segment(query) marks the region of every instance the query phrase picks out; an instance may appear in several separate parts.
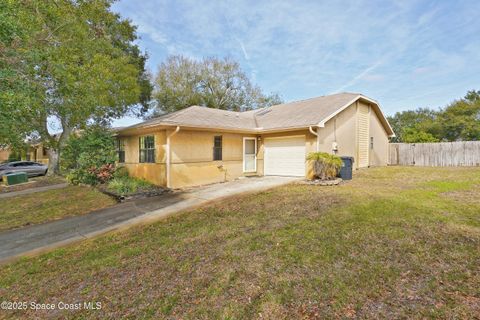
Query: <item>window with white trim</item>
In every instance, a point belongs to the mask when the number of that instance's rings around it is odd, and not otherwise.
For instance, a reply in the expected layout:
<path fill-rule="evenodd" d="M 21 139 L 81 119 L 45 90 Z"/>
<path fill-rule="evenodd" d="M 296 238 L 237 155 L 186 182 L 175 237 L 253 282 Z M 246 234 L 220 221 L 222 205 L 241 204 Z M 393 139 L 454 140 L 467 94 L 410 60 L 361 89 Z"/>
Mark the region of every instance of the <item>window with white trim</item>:
<path fill-rule="evenodd" d="M 143 136 L 139 138 L 139 162 L 142 163 L 154 163 L 155 161 L 155 141 L 154 136 Z"/>

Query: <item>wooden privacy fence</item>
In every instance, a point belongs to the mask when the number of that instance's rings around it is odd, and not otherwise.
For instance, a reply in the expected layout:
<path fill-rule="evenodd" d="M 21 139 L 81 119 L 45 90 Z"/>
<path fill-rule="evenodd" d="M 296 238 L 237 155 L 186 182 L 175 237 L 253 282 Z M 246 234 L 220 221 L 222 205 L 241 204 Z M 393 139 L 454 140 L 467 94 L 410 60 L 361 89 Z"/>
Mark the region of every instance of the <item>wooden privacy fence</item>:
<path fill-rule="evenodd" d="M 446 166 L 480 166 L 480 141 L 461 141 L 457 142 L 425 143 L 391 143 L 389 146 L 389 165 L 405 165 L 441 167 Z"/>

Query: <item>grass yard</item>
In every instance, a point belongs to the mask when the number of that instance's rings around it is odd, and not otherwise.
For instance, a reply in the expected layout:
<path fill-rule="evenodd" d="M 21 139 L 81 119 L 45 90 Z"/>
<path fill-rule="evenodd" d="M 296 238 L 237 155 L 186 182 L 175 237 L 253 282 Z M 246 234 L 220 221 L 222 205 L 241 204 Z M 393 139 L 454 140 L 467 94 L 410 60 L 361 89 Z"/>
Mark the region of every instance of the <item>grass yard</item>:
<path fill-rule="evenodd" d="M 60 176 L 41 176 L 39 177 L 34 177 L 29 179 L 28 183 L 25 183 L 9 186 L 4 185 L 0 178 L 0 194 L 5 193 L 19 191 L 33 188 L 46 186 L 64 183 L 66 182 L 64 178 Z"/>
<path fill-rule="evenodd" d="M 289 185 L 253 195 L 240 196 L 153 224 L 106 236 L 74 246 L 0 267 L 0 298 L 9 301 L 35 301 L 39 303 L 98 301 L 102 303 L 102 310 L 50 311 L 17 311 L 0 315 L 17 317 L 118 318 L 244 319 L 387 318 L 476 318 L 480 312 L 480 168 L 411 168 L 389 167 L 369 169 L 357 172 L 353 181 L 338 187 L 321 187 L 302 185 Z"/>
<path fill-rule="evenodd" d="M 64 188 L 17 196 L 10 198 L 0 199 L 0 231 L 4 230 L 17 228 L 29 225 L 42 223 L 63 218 L 87 213 L 93 210 L 110 206 L 116 203 L 112 198 L 92 188 L 81 186 L 69 186 Z"/>

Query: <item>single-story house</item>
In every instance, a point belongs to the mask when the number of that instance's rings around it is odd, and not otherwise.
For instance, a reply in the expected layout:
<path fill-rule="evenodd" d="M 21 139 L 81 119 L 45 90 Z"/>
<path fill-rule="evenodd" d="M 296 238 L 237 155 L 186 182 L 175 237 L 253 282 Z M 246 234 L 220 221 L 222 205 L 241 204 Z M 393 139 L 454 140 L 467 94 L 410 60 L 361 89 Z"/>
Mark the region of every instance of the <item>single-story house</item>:
<path fill-rule="evenodd" d="M 49 159 L 48 152 L 48 148 L 46 148 L 42 143 L 38 143 L 36 144 L 32 144 L 29 149 L 26 158 L 27 160 L 41 163 L 46 164 L 48 165 Z"/>
<path fill-rule="evenodd" d="M 386 166 L 387 160 L 389 137 L 393 137 L 394 133 L 376 101 L 361 94 L 353 93 L 340 93 L 305 100 L 282 104 L 244 112 L 235 112 L 196 106 L 160 116 L 135 125 L 123 128 L 117 131 L 119 160 L 128 170 L 131 175 L 145 179 L 153 183 L 173 188 L 178 188 L 226 181 L 245 176 L 277 175 L 307 177 L 312 175 L 312 167 L 306 160 L 307 153 L 318 151 L 354 157 L 354 167 Z"/>

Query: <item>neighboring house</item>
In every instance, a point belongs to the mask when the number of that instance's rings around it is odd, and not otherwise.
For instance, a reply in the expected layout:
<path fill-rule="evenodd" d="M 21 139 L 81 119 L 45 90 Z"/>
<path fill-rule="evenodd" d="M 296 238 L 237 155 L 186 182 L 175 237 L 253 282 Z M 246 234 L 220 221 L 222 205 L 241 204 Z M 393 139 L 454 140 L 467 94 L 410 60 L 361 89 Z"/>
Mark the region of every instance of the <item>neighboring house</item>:
<path fill-rule="evenodd" d="M 48 149 L 41 144 L 30 144 L 27 150 L 21 154 L 21 160 L 32 161 L 38 162 L 44 164 L 48 164 L 49 159 L 48 158 Z M 9 157 L 12 152 L 8 147 L 3 147 L 5 148 L 0 148 L 0 163 L 5 162 L 9 159 Z"/>
<path fill-rule="evenodd" d="M 38 162 L 44 164 L 48 164 L 49 160 L 48 153 L 48 148 L 44 147 L 43 144 L 39 143 L 38 144 L 34 144 L 30 145 L 27 155 L 27 160 Z"/>
<path fill-rule="evenodd" d="M 305 161 L 307 153 L 318 151 L 333 153 L 343 156 L 353 156 L 355 168 L 387 165 L 389 137 L 393 137 L 394 133 L 377 102 L 360 94 L 352 93 L 340 93 L 331 95 L 278 105 L 245 112 L 235 112 L 196 106 L 191 107 L 155 118 L 117 131 L 119 158 L 131 175 L 148 180 L 156 184 L 176 188 L 226 181 L 245 176 L 259 175 L 312 176 L 311 166 Z"/>

